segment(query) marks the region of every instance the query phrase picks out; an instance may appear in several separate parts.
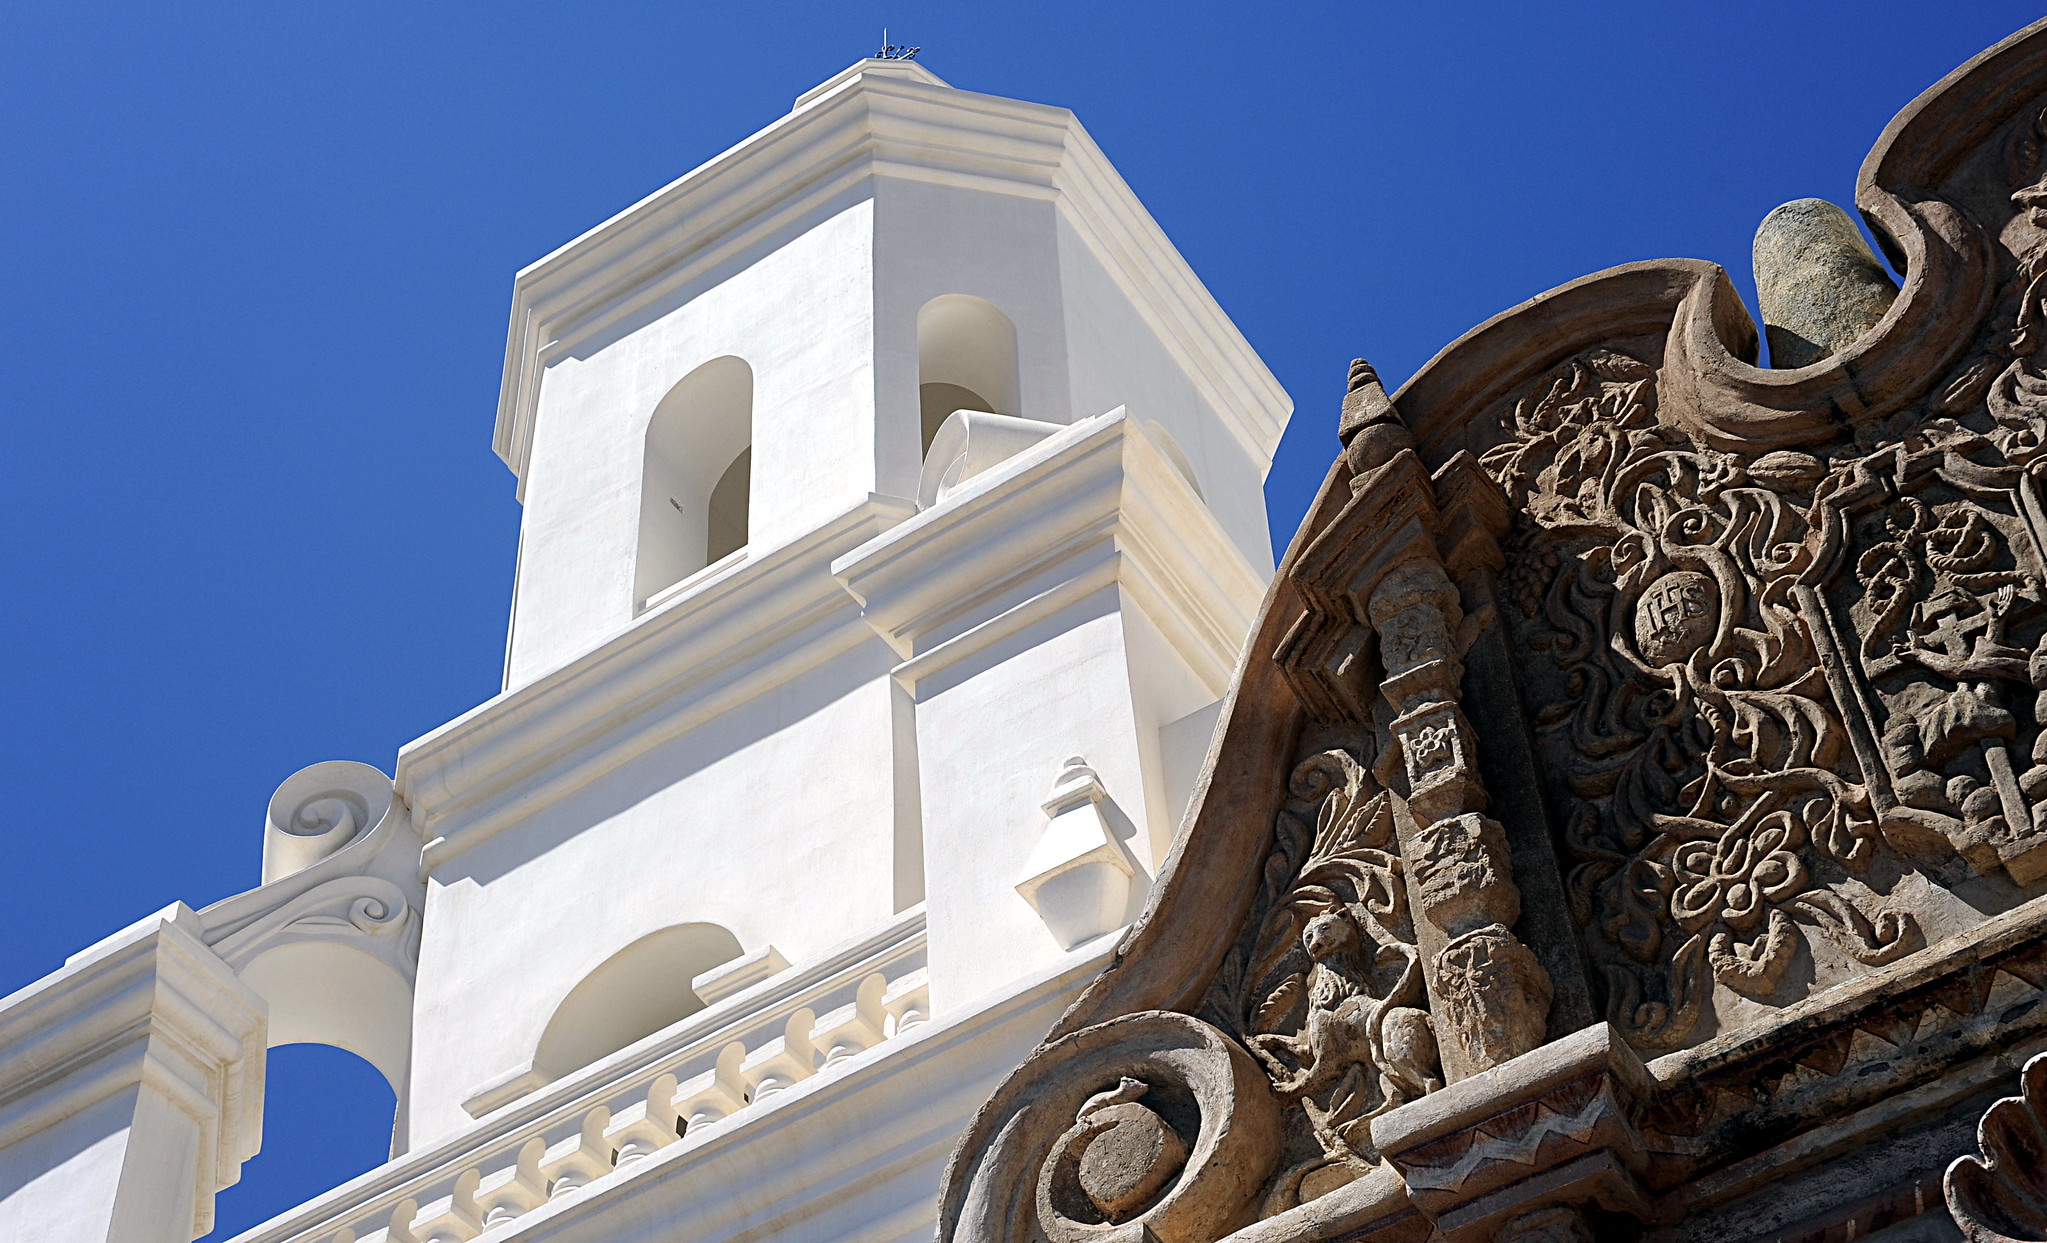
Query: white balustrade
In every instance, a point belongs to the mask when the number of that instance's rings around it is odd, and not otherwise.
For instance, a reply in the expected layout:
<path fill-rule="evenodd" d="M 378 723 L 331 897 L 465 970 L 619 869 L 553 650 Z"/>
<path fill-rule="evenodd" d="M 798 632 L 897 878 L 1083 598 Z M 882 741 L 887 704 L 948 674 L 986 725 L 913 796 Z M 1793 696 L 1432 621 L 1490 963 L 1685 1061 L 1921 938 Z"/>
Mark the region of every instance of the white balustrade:
<path fill-rule="evenodd" d="M 297 1212 L 240 1236 L 234 1243 L 464 1243 L 695 1135 L 744 1122 L 751 1112 L 813 1076 L 840 1073 L 925 1020 L 929 1010 L 921 907 L 900 917 L 880 933 L 803 966 L 788 968 L 597 1064 L 500 1108 L 466 1131 L 430 1149 L 399 1157 L 364 1181 L 311 1202 Z"/>

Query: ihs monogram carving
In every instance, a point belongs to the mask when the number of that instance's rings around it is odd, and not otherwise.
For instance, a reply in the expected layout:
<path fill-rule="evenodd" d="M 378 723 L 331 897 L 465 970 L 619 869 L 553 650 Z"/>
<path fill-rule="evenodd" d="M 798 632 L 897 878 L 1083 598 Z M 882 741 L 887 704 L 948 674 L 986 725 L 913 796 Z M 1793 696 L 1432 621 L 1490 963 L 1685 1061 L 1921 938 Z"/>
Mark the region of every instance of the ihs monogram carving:
<path fill-rule="evenodd" d="M 1648 362 L 1608 348 L 1584 353 L 1528 389 L 1513 406 L 1508 437 L 1482 460 L 1521 512 L 1507 576 L 1519 636 L 1555 671 L 1534 722 L 1562 773 L 1572 906 L 1607 991 L 1608 1016 L 1647 1049 L 1683 1045 L 1710 1011 L 1714 983 L 1756 999 L 1776 996 L 1815 931 L 1852 963 L 1884 964 L 1925 942 L 1895 878 L 1917 872 L 1949 888 L 1973 873 L 2025 888 L 2047 878 L 2047 561 L 2037 468 L 2047 439 L 2047 384 L 2034 363 L 2047 295 L 2047 251 L 2034 240 L 2007 289 L 2009 322 L 1927 402 L 1860 429 L 1853 443 L 1750 454 L 1713 447 L 1658 419 L 1658 371 Z M 2021 127 L 2017 163 L 2038 164 L 2038 120 Z M 2012 197 L 2032 217 L 2047 200 L 2035 181 Z"/>

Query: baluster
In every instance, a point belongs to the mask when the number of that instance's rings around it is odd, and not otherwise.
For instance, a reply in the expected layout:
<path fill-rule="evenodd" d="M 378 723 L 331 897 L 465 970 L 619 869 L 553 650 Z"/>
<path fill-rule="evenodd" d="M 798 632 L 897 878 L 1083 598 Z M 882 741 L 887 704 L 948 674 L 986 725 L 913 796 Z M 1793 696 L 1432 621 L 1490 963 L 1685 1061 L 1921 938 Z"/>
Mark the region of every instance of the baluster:
<path fill-rule="evenodd" d="M 533 1137 L 520 1147 L 511 1166 L 494 1172 L 481 1182 L 475 1198 L 482 1212 L 482 1221 L 487 1229 L 516 1219 L 546 1201 L 545 1181 L 540 1170 L 546 1147 L 544 1139 Z"/>
<path fill-rule="evenodd" d="M 605 1134 L 610 1122 L 610 1110 L 599 1105 L 588 1113 L 579 1132 L 574 1136 L 548 1148 L 542 1168 L 548 1176 L 547 1192 L 549 1200 L 562 1199 L 611 1171 L 613 1150 Z"/>
<path fill-rule="evenodd" d="M 622 1167 L 647 1156 L 675 1141 L 679 1133 L 674 1102 L 678 1082 L 672 1074 L 663 1074 L 656 1077 L 643 1100 L 634 1103 L 607 1134 L 616 1147 L 616 1165 Z"/>

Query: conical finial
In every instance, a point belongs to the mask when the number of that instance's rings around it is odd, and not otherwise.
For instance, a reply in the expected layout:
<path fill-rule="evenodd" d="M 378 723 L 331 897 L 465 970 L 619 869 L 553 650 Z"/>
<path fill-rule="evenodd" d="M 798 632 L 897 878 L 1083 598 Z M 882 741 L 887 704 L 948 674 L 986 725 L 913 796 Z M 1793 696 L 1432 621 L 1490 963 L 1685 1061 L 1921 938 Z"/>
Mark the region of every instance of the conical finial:
<path fill-rule="evenodd" d="M 1360 358 L 1350 364 L 1347 392 L 1342 404 L 1338 434 L 1353 469 L 1362 472 L 1382 464 L 1403 449 L 1412 447 L 1412 438 L 1387 394 L 1375 369 L 1367 360 Z"/>
<path fill-rule="evenodd" d="M 1356 392 L 1370 385 L 1381 384 L 1376 370 L 1366 359 L 1358 358 L 1351 361 L 1347 392 Z"/>

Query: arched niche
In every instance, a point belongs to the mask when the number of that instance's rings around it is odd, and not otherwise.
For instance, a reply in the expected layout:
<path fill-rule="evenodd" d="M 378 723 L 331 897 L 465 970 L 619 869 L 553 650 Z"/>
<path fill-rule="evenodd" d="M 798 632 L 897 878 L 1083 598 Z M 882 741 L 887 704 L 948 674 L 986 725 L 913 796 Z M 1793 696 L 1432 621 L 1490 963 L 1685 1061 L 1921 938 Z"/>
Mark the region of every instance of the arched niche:
<path fill-rule="evenodd" d="M 919 310 L 917 324 L 919 368 L 920 451 L 927 453 L 939 428 L 954 411 L 964 409 L 1020 416 L 1016 331 L 1008 317 L 991 303 L 973 296 L 953 294 L 933 298 Z"/>
<path fill-rule="evenodd" d="M 751 468 L 750 452 L 754 379 L 750 365 L 735 356 L 723 356 L 700 365 L 672 387 L 655 408 L 646 429 L 635 578 L 636 603 L 642 604 L 668 587 L 745 546 L 747 541 Z"/>
<path fill-rule="evenodd" d="M 549 1082 L 598 1060 L 703 1008 L 691 984 L 695 977 L 740 955 L 742 947 L 730 931 L 710 923 L 687 923 L 667 927 L 640 938 L 611 956 L 574 986 L 550 1018 L 533 1057 L 533 1071 Z"/>

